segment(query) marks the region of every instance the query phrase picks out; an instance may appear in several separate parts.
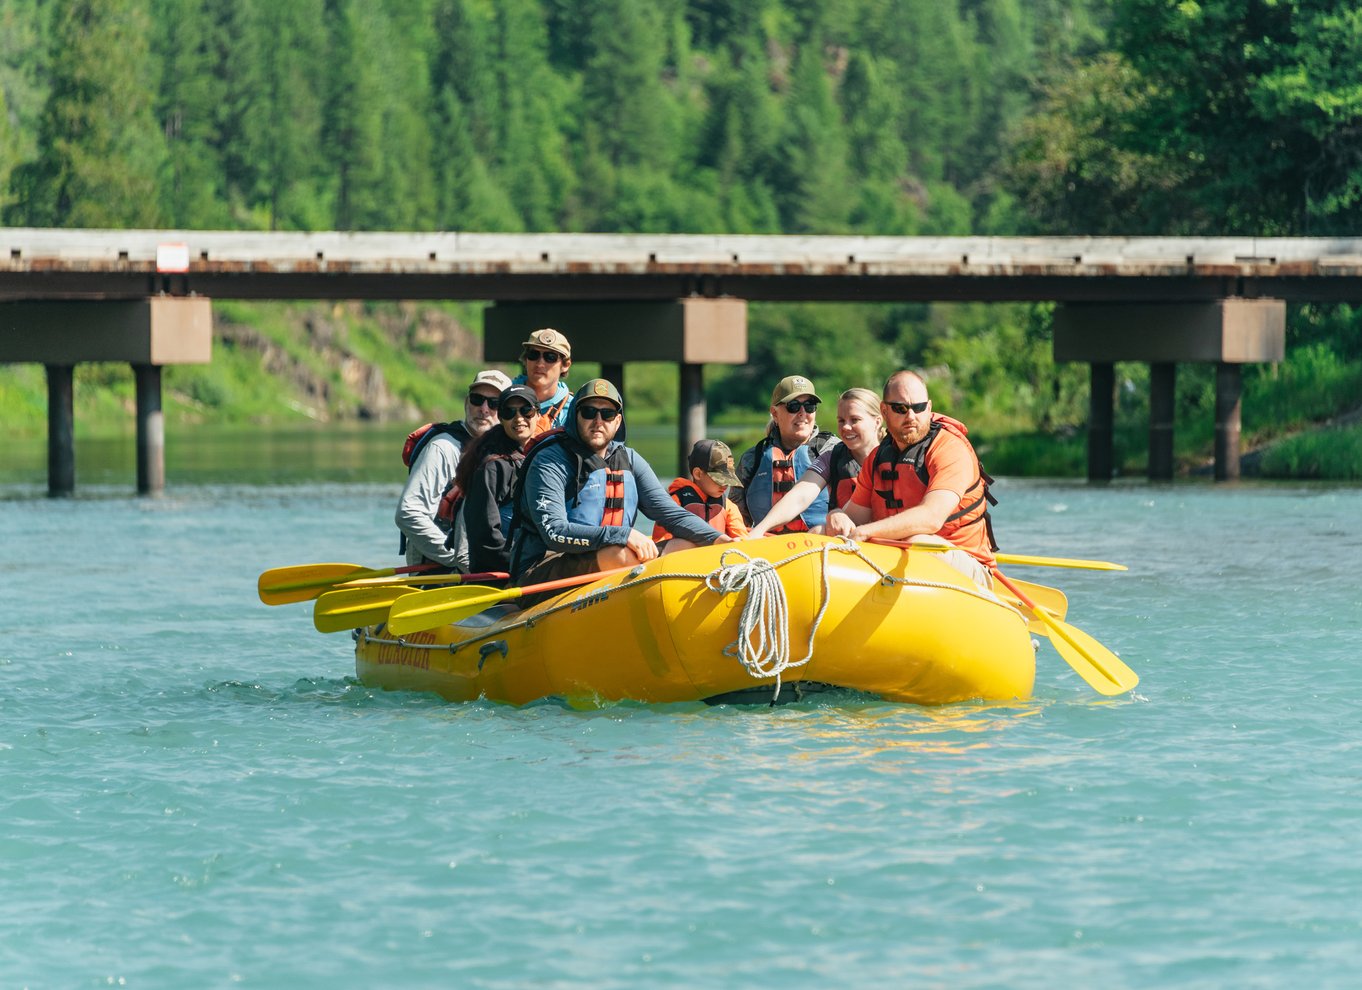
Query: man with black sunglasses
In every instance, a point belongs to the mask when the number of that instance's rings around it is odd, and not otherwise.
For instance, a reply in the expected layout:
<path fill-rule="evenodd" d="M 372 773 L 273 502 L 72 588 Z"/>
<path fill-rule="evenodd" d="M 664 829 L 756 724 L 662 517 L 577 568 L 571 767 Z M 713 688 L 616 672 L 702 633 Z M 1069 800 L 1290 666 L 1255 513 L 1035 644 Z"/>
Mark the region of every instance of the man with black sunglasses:
<path fill-rule="evenodd" d="M 847 507 L 829 513 L 826 529 L 828 535 L 847 535 L 857 540 L 874 538 L 946 543 L 953 547 L 943 558 L 986 588 L 991 587 L 991 570 L 996 564 L 994 540 L 987 507 L 994 501 L 987 488 L 991 480 L 983 470 L 967 436 L 968 428 L 955 419 L 933 411 L 924 379 L 909 370 L 893 374 L 883 388 L 881 408 L 888 435 L 863 463 Z"/>
<path fill-rule="evenodd" d="M 788 492 L 823 451 L 837 442 L 835 434 L 817 429 L 816 411 L 821 401 L 809 379 L 799 375 L 791 375 L 782 379 L 773 390 L 766 436 L 743 454 L 738 463 L 737 474 L 743 487 L 733 489 L 730 496 L 748 526 L 752 526 L 766 517 L 772 506 Z M 823 525 L 828 511 L 828 491 L 825 487 L 806 509 L 789 522 L 772 529 L 770 533 L 805 532 Z"/>
<path fill-rule="evenodd" d="M 452 502 L 447 496 L 451 492 L 457 467 L 465 445 L 499 423 L 498 410 L 501 392 L 512 383 L 506 375 L 494 368 L 478 372 L 470 386 L 464 404 L 464 418 L 460 421 L 430 425 L 417 437 L 408 455 L 409 475 L 399 500 L 394 520 L 402 534 L 400 550 L 409 565 L 433 563 L 452 570 L 457 569 L 459 560 L 455 549 L 447 545 L 453 525 Z"/>
<path fill-rule="evenodd" d="M 567 407 L 572 396 L 566 380 L 572 361 L 571 343 L 564 334 L 554 328 L 542 328 L 532 332 L 522 344 L 521 360 L 524 371 L 513 379 L 514 385 L 526 384 L 535 390 L 538 416 L 533 433 L 537 434 L 568 425 Z"/>
<path fill-rule="evenodd" d="M 595 378 L 578 389 L 569 408 L 569 427 L 531 440 L 517 485 L 510 570 L 515 584 L 528 586 L 644 562 L 658 557 L 658 547 L 648 535 L 632 528 L 640 511 L 679 537 L 701 546 L 731 540 L 671 499 L 644 458 L 624 443 L 623 399 L 612 382 Z"/>

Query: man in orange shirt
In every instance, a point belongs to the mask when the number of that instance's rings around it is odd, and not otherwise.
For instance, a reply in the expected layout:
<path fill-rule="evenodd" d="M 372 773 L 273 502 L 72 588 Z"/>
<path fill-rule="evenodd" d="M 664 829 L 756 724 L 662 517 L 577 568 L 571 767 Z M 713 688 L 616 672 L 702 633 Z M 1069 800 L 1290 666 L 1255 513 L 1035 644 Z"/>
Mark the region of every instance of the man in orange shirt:
<path fill-rule="evenodd" d="M 836 510 L 827 516 L 827 535 L 846 535 L 857 540 L 874 538 L 946 543 L 953 548 L 942 556 L 985 588 L 991 587 L 990 570 L 996 566 L 995 549 L 987 511 L 991 498 L 987 490 L 988 483 L 962 422 L 932 411 L 925 382 L 912 371 L 899 371 L 886 382 L 880 404 L 888 434 L 873 454 L 865 459 L 846 510 Z"/>

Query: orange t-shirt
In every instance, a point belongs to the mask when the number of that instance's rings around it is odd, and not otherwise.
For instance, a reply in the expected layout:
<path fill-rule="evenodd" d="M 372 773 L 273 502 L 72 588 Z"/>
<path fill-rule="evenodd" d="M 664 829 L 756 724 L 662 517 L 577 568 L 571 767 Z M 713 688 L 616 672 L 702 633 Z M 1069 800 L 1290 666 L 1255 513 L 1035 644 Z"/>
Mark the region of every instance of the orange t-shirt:
<path fill-rule="evenodd" d="M 942 427 L 927 449 L 923 463 L 929 480 L 923 484 L 912 464 L 897 461 L 897 477 L 893 482 L 893 496 L 903 504 L 892 508 L 876 490 L 876 482 L 881 491 L 889 491 L 889 482 L 877 478 L 877 451 L 866 458 L 856 479 L 850 502 L 871 509 L 871 520 L 884 519 L 919 505 L 930 491 L 949 491 L 957 498 L 957 504 L 952 514 L 984 498 L 978 459 L 969 441 L 949 427 Z M 949 522 L 936 534 L 968 552 L 990 568 L 996 564 L 986 525 L 979 518 L 969 523 Z M 897 460 L 903 454 L 888 437 L 881 444 L 889 445 Z M 971 511 L 971 518 L 981 514 Z"/>

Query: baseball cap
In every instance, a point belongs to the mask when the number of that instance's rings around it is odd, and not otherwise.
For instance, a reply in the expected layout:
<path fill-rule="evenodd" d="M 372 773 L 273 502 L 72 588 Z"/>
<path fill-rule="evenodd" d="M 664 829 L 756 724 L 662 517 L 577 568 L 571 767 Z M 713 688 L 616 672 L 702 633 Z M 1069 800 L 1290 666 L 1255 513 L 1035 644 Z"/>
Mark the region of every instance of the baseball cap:
<path fill-rule="evenodd" d="M 800 395 L 809 395 L 821 402 L 821 397 L 816 394 L 813 383 L 807 378 L 797 375 L 792 375 L 781 379 L 772 393 L 771 405 L 778 405 L 796 397 Z"/>
<path fill-rule="evenodd" d="M 601 378 L 586 381 L 573 396 L 573 406 L 585 399 L 592 398 L 603 398 L 613 402 L 622 410 L 623 406 L 622 398 L 617 388 L 608 380 Z"/>
<path fill-rule="evenodd" d="M 566 358 L 571 359 L 571 347 L 570 343 L 565 335 L 553 328 L 544 328 L 530 332 L 528 340 L 522 342 L 522 347 L 535 348 L 554 351 L 562 355 Z"/>
<path fill-rule="evenodd" d="M 524 399 L 530 406 L 533 413 L 538 411 L 539 404 L 535 390 L 527 385 L 512 385 L 501 392 L 500 397 L 500 403 L 503 407 L 512 398 Z"/>
<path fill-rule="evenodd" d="M 470 392 L 474 386 L 481 385 L 489 386 L 499 393 L 511 386 L 511 379 L 500 371 L 493 369 L 487 369 L 478 373 L 470 384 L 469 388 Z"/>
<path fill-rule="evenodd" d="M 710 439 L 699 440 L 693 447 L 688 458 L 689 468 L 699 468 L 711 477 L 717 483 L 728 486 L 743 487 L 734 470 L 734 459 L 731 449 L 721 441 Z"/>

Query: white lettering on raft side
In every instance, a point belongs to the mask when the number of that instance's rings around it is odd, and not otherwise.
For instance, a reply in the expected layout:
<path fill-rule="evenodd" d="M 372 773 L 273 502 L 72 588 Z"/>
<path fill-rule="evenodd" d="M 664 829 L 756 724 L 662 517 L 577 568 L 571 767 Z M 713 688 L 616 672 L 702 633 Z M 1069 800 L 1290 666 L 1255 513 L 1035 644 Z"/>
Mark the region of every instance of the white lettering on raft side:
<path fill-rule="evenodd" d="M 405 637 L 403 642 L 380 642 L 373 662 L 384 665 L 401 665 L 425 670 L 429 670 L 429 650 L 408 650 L 403 644 L 432 645 L 436 642 L 433 631 L 419 631 Z"/>

